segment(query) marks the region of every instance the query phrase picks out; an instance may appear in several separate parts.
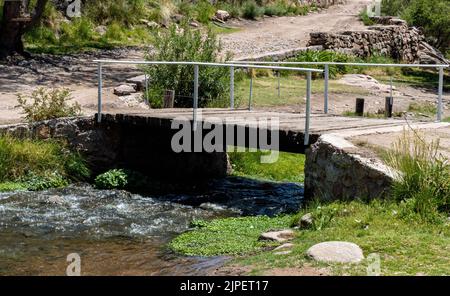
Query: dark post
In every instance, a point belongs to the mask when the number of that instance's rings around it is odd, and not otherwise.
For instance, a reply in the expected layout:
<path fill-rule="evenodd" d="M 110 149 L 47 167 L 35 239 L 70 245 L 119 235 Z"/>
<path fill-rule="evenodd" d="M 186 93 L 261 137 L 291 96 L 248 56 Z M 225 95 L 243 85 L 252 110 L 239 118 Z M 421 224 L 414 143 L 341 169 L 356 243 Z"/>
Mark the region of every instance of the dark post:
<path fill-rule="evenodd" d="M 163 107 L 166 108 L 173 108 L 174 106 L 175 91 L 173 90 L 165 90 L 164 93 Z"/>
<path fill-rule="evenodd" d="M 356 99 L 355 114 L 359 116 L 363 116 L 364 112 L 364 100 L 365 102 L 364 98 L 358 98 Z"/>
<path fill-rule="evenodd" d="M 385 100 L 385 116 L 389 118 L 392 117 L 393 105 L 393 97 L 386 97 Z"/>

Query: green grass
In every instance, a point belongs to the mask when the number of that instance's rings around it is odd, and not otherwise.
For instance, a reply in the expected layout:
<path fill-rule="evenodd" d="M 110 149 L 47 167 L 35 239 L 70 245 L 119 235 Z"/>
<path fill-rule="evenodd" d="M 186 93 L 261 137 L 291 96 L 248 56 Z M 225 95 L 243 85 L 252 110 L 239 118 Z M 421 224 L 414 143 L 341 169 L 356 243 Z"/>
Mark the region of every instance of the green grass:
<path fill-rule="evenodd" d="M 90 173 L 82 157 L 77 153 L 70 152 L 64 144 L 54 141 L 45 141 L 26 139 L 19 139 L 5 135 L 0 135 L 0 181 L 2 190 L 15 189 L 21 189 L 24 187 L 31 190 L 39 190 L 51 187 L 59 187 L 67 185 L 69 180 L 78 181 L 88 178 Z"/>
<path fill-rule="evenodd" d="M 410 104 L 408 108 L 408 112 L 411 112 L 417 114 L 422 114 L 431 116 L 436 114 L 436 110 L 437 108 L 435 104 L 430 102 L 414 102 Z"/>
<path fill-rule="evenodd" d="M 266 270 L 274 268 L 295 267 L 301 267 L 305 264 L 328 267 L 335 274 L 366 275 L 366 262 L 356 265 L 328 264 L 317 264 L 308 259 L 305 254 L 308 248 L 319 242 L 336 240 L 353 242 L 362 247 L 365 256 L 371 253 L 378 253 L 381 258 L 381 270 L 383 275 L 414 275 L 419 272 L 431 275 L 450 274 L 449 256 L 450 250 L 450 228 L 448 223 L 430 224 L 402 218 L 403 206 L 390 202 L 375 201 L 369 204 L 356 201 L 353 202 L 338 202 L 302 211 L 301 214 L 312 211 L 315 218 L 326 222 L 320 223 L 321 227 L 298 231 L 296 237 L 293 241 L 294 246 L 292 253 L 285 255 L 276 255 L 271 251 L 264 249 L 270 246 L 258 241 L 258 237 L 263 231 L 285 227 L 289 226 L 289 221 L 294 221 L 297 216 L 288 216 L 272 218 L 262 217 L 227 218 L 208 222 L 196 223 L 202 226 L 184 234 L 175 239 L 170 245 L 173 250 L 191 255 L 242 255 L 232 260 L 231 264 L 248 266 L 252 267 L 252 274 L 261 274 Z"/>
<path fill-rule="evenodd" d="M 268 152 L 257 151 L 259 152 L 229 152 L 230 160 L 233 170 L 233 175 L 253 178 L 258 179 L 263 179 L 275 181 L 294 182 L 304 182 L 304 173 L 305 155 L 285 152 L 279 152 L 278 160 L 274 163 L 261 163 L 260 159 L 263 154 L 267 154 Z"/>
<path fill-rule="evenodd" d="M 256 217 L 246 217 L 219 219 L 214 220 L 210 222 L 202 221 L 195 221 L 193 225 L 198 227 L 195 231 L 187 232 L 179 236 L 172 241 L 169 246 L 173 251 L 184 254 L 189 255 L 212 256 L 217 255 L 239 255 L 251 253 L 259 251 L 264 247 L 273 246 L 274 244 L 269 242 L 259 241 L 258 238 L 261 233 L 276 228 L 285 228 L 289 226 L 291 220 L 291 216 L 286 216 L 271 218 L 264 216 L 258 216 Z"/>
<path fill-rule="evenodd" d="M 364 9 L 359 15 L 360 20 L 367 26 L 371 26 L 375 24 L 375 22 L 369 17 L 366 9 Z"/>
<path fill-rule="evenodd" d="M 442 120 L 445 122 L 450 122 L 450 117 L 447 117 Z"/>
<path fill-rule="evenodd" d="M 229 34 L 238 32 L 242 30 L 241 28 L 227 27 L 223 25 L 219 25 L 215 23 L 211 23 L 209 26 L 213 33 L 218 34 Z"/>
<path fill-rule="evenodd" d="M 305 104 L 306 88 L 306 80 L 300 76 L 282 76 L 280 79 L 280 98 L 278 95 L 278 77 L 259 77 L 253 78 L 253 93 L 252 106 L 260 107 L 273 106 L 280 106 Z M 249 99 L 249 90 L 250 78 L 245 77 L 245 78 L 236 82 L 235 91 L 236 92 L 235 97 L 239 107 L 247 107 Z M 358 87 L 347 86 L 337 82 L 338 81 L 330 81 L 329 84 L 330 94 L 344 94 L 346 93 L 358 95 L 367 95 L 368 91 Z M 324 82 L 322 79 L 312 80 L 312 94 L 323 94 L 324 88 Z"/>

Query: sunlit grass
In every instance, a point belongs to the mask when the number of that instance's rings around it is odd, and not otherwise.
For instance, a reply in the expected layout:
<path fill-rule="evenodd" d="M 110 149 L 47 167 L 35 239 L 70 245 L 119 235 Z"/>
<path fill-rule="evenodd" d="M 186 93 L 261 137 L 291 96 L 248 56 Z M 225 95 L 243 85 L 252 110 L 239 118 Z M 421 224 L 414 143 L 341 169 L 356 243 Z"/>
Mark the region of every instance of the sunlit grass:
<path fill-rule="evenodd" d="M 278 77 L 257 77 L 253 78 L 253 91 L 252 106 L 260 107 L 269 106 L 277 106 L 301 104 L 305 104 L 306 90 L 306 81 L 303 77 L 295 76 L 282 76 L 280 79 L 280 96 L 278 96 Z M 245 107 L 248 106 L 249 99 L 250 79 L 246 77 L 236 83 L 235 90 L 236 94 L 235 96 L 241 107 Z M 358 87 L 348 86 L 332 80 L 333 81 L 329 81 L 329 88 L 330 94 L 342 94 L 346 93 L 350 94 L 365 95 L 369 94 L 368 91 Z M 312 94 L 323 94 L 324 90 L 324 82 L 322 79 L 312 80 Z"/>
<path fill-rule="evenodd" d="M 231 163 L 233 170 L 233 175 L 237 176 L 241 176 L 259 179 L 263 179 L 275 181 L 300 182 L 304 182 L 304 173 L 305 155 L 285 152 L 279 152 L 278 160 L 273 163 L 261 163 L 261 155 L 266 154 L 270 152 L 263 152 L 259 151 L 257 152 L 233 152 L 229 153 Z"/>

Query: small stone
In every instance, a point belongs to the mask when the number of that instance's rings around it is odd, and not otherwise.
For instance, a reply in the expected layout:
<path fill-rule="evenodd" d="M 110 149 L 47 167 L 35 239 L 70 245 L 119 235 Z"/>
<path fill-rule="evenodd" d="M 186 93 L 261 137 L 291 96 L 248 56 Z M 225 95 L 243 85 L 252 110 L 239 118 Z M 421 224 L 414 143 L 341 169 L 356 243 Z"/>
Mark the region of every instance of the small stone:
<path fill-rule="evenodd" d="M 291 243 L 285 243 L 275 248 L 274 251 L 285 249 L 288 249 L 293 247 L 295 245 Z"/>
<path fill-rule="evenodd" d="M 313 224 L 313 217 L 311 213 L 308 213 L 304 215 L 300 218 L 299 224 L 300 228 L 310 228 Z"/>
<path fill-rule="evenodd" d="M 101 26 L 97 26 L 95 29 L 95 33 L 96 32 L 101 36 L 105 35 L 107 31 L 107 27 L 102 25 Z"/>
<path fill-rule="evenodd" d="M 136 92 L 136 88 L 131 85 L 124 84 L 119 86 L 115 88 L 114 89 L 114 94 L 118 96 L 124 96 L 129 95 Z"/>
<path fill-rule="evenodd" d="M 189 23 L 190 26 L 196 28 L 198 28 L 200 26 L 197 22 L 193 21 Z"/>
<path fill-rule="evenodd" d="M 288 229 L 286 230 L 275 231 L 271 231 L 261 234 L 262 235 L 258 238 L 261 240 L 269 240 L 279 242 L 284 242 L 289 240 L 293 238 L 295 234 L 294 231 Z"/>
<path fill-rule="evenodd" d="M 60 197 L 62 196 L 53 195 L 51 196 L 47 199 L 47 203 L 58 205 L 63 205 L 65 202 L 64 198 Z"/>
<path fill-rule="evenodd" d="M 288 250 L 286 251 L 282 251 L 273 253 L 276 255 L 286 255 L 291 253 L 293 251 Z"/>
<path fill-rule="evenodd" d="M 361 248 L 357 245 L 353 243 L 348 242 L 336 241 L 331 241 L 329 242 L 324 242 L 317 244 L 313 246 L 307 250 L 307 255 L 316 261 L 334 263 L 357 263 L 361 262 L 364 258 L 363 252 Z"/>

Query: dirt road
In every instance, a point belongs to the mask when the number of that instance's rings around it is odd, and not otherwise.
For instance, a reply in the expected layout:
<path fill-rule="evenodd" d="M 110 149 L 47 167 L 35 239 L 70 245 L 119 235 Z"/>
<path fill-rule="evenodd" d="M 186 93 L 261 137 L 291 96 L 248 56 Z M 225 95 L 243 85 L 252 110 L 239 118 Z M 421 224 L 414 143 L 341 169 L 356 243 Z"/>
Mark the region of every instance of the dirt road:
<path fill-rule="evenodd" d="M 364 24 L 360 21 L 358 16 L 361 11 L 372 0 L 346 0 L 345 4 L 331 6 L 327 9 L 311 13 L 306 16 L 294 17 L 267 17 L 257 21 L 231 21 L 230 25 L 243 29 L 238 32 L 225 35 L 221 37 L 225 50 L 230 51 L 235 55 L 235 58 L 250 57 L 254 55 L 271 52 L 296 48 L 306 46 L 309 39 L 309 34 L 313 32 L 329 32 L 364 29 Z"/>

